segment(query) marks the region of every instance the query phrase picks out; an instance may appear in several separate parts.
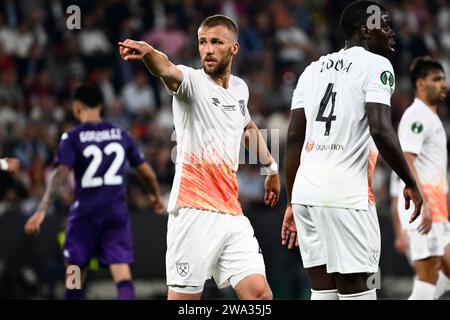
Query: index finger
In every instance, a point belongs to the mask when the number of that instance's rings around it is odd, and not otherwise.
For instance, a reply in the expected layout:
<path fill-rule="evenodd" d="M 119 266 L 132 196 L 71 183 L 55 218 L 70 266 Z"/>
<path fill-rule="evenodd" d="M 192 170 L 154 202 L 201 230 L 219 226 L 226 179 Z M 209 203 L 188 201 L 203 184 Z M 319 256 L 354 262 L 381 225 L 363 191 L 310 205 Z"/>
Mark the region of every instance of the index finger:
<path fill-rule="evenodd" d="M 291 232 L 288 246 L 288 249 L 292 249 L 293 248 L 297 237 L 296 238 L 296 234 L 295 232 Z"/>
<path fill-rule="evenodd" d="M 417 219 L 419 217 L 420 213 L 420 207 L 418 208 L 417 206 L 414 210 L 414 211 L 410 218 L 409 223 L 411 223 Z"/>
<path fill-rule="evenodd" d="M 126 44 L 122 42 L 118 42 L 119 46 L 130 49 L 136 49 L 136 48 L 135 46 L 131 46 L 128 44 Z"/>
<path fill-rule="evenodd" d="M 286 235 L 287 229 L 283 224 L 281 231 L 282 244 L 284 245 L 286 240 Z"/>

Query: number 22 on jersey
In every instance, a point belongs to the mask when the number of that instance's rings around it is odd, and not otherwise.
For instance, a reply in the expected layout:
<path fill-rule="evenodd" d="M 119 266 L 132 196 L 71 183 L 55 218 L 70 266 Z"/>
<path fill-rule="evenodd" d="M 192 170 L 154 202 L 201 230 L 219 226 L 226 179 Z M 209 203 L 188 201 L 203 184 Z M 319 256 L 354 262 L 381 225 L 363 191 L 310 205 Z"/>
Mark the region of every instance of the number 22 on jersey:
<path fill-rule="evenodd" d="M 105 146 L 102 151 L 97 145 L 88 145 L 83 151 L 83 156 L 87 158 L 93 157 L 82 177 L 81 184 L 83 188 L 88 188 L 99 187 L 103 185 L 120 185 L 123 181 L 123 177 L 117 174 L 123 163 L 125 158 L 125 152 L 121 144 L 113 142 Z M 115 156 L 113 160 L 103 177 L 94 177 L 103 160 L 103 154 L 109 155 L 114 154 Z"/>

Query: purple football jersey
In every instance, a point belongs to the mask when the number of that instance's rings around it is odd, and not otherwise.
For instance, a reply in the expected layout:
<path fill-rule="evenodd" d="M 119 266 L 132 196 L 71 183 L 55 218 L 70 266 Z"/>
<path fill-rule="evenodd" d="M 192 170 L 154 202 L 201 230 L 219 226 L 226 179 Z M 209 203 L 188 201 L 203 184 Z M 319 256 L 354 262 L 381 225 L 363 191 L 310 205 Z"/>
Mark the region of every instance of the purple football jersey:
<path fill-rule="evenodd" d="M 106 122 L 99 123 L 85 123 L 62 135 L 56 158 L 55 165 L 65 165 L 73 169 L 76 183 L 75 190 L 75 196 L 71 212 L 75 213 L 90 212 L 96 209 L 108 208 L 125 203 L 125 175 L 127 158 L 132 167 L 136 167 L 144 162 L 144 157 L 126 130 Z"/>

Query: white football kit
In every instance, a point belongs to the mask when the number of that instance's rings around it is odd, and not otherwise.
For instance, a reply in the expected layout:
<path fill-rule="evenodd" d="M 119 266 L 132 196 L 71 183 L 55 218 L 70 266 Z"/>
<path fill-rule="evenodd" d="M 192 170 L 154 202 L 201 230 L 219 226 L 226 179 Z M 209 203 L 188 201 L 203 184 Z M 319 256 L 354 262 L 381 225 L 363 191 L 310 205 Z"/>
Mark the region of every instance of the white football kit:
<path fill-rule="evenodd" d="M 365 104 L 371 102 L 390 106 L 390 99 L 395 87 L 394 71 L 391 64 L 386 58 L 372 53 L 361 47 L 352 47 L 322 57 L 307 67 L 300 77 L 293 95 L 291 111 L 303 107 L 307 122 L 305 139 L 299 168 L 296 175 L 292 195 L 292 203 L 298 234 L 303 263 L 306 268 L 325 264 L 329 273 L 335 272 L 344 273 L 377 272 L 380 252 L 380 232 L 371 185 L 371 181 L 375 166 L 378 152 L 370 135 Z"/>
<path fill-rule="evenodd" d="M 173 111 L 177 145 L 176 171 L 168 207 L 169 214 L 167 241 L 166 265 L 167 283 L 173 290 L 185 286 L 198 287 L 199 293 L 206 279 L 213 277 L 219 287 L 234 286 L 248 274 L 265 274 L 264 262 L 253 229 L 248 220 L 243 214 L 238 198 L 238 186 L 236 174 L 239 162 L 239 152 L 244 129 L 251 120 L 247 107 L 249 92 L 246 83 L 238 77 L 231 75 L 229 81 L 229 87 L 226 89 L 216 83 L 201 69 L 196 70 L 185 66 L 178 66 L 184 75 L 178 91 L 173 93 Z"/>
<path fill-rule="evenodd" d="M 440 119 L 424 102 L 416 98 L 412 104 L 404 113 L 399 124 L 399 138 L 403 151 L 417 155 L 414 164 L 423 191 L 429 205 L 433 222 L 431 230 L 426 236 L 419 233 L 418 228 L 422 220 L 421 216 L 409 225 L 409 219 L 414 209 L 414 204 L 410 205 L 410 209 L 406 211 L 403 195 L 404 184 L 402 181 L 398 189 L 398 212 L 402 228 L 408 230 L 411 257 L 414 261 L 434 256 L 443 256 L 445 245 L 449 242 L 450 232 L 448 221 L 447 196 L 448 191 L 447 176 L 447 143 L 446 132 Z"/>

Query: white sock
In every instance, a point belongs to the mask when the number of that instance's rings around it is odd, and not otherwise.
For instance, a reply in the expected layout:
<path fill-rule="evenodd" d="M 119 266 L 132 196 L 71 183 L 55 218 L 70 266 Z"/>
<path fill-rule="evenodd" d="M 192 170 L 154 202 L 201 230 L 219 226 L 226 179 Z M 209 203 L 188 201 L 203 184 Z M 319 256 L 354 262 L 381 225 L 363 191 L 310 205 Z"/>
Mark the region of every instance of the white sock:
<path fill-rule="evenodd" d="M 313 300 L 338 300 L 338 293 L 337 289 L 327 290 L 315 290 L 311 289 L 311 295 L 310 299 Z"/>
<path fill-rule="evenodd" d="M 373 289 L 368 291 L 351 294 L 338 294 L 339 298 L 339 300 L 377 300 L 376 289 Z"/>
<path fill-rule="evenodd" d="M 439 271 L 439 274 L 438 279 L 436 284 L 436 288 L 434 296 L 434 299 L 438 299 L 448 291 L 450 290 L 450 279 L 441 271 Z"/>
<path fill-rule="evenodd" d="M 415 280 L 413 286 L 412 292 L 408 300 L 433 300 L 435 293 L 436 289 L 436 285 L 426 282 L 419 280 Z"/>

